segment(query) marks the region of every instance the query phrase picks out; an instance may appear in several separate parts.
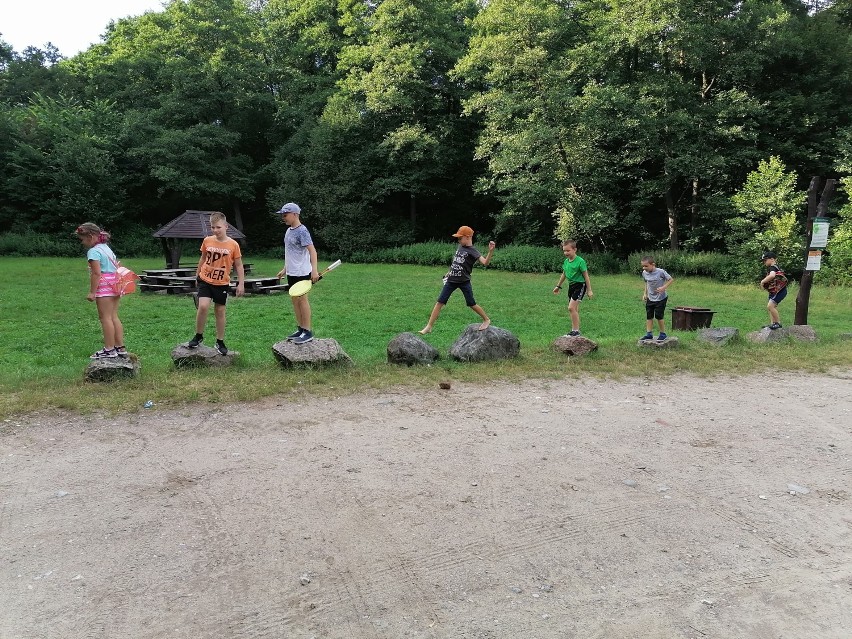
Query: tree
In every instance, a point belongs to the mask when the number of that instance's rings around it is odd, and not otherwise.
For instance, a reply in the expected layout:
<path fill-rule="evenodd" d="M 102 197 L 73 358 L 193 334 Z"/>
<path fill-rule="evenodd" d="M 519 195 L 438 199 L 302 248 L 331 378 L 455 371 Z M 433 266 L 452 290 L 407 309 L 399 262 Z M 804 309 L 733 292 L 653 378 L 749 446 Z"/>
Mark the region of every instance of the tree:
<path fill-rule="evenodd" d="M 258 17 L 240 0 L 174 0 L 162 11 L 119 21 L 110 26 L 103 42 L 72 61 L 75 73 L 86 78 L 86 94 L 112 97 L 127 116 L 124 134 L 128 143 L 127 168 L 137 175 L 136 192 L 170 206 L 163 216 L 173 216 L 173 205 L 185 202 L 230 210 L 235 226 L 243 228 L 243 202 L 252 202 L 259 196 L 257 172 L 269 161 L 265 130 L 271 119 L 272 106 L 259 39 Z"/>
<path fill-rule="evenodd" d="M 798 221 L 806 198 L 806 192 L 796 190 L 797 175 L 793 172 L 787 172 L 784 163 L 775 156 L 759 163 L 758 168 L 749 174 L 741 190 L 731 197 L 731 202 L 739 215 L 726 221 L 729 228 L 727 244 L 735 272 L 742 280 L 754 277 L 760 272 L 759 256 L 765 250 L 775 251 L 788 272 L 793 272 L 800 267 L 804 244 L 802 227 Z"/>
<path fill-rule="evenodd" d="M 122 152 L 117 143 L 121 119 L 110 102 L 96 100 L 85 103 L 66 98 L 49 98 L 36 95 L 27 109 L 7 110 L 3 119 L 5 128 L 11 132 L 12 144 L 4 152 L 5 179 L 0 183 L 4 204 L 0 212 L 0 229 L 17 231 L 70 232 L 76 224 L 93 219 L 111 229 L 122 222 L 125 206 L 125 186 L 116 161 Z"/>

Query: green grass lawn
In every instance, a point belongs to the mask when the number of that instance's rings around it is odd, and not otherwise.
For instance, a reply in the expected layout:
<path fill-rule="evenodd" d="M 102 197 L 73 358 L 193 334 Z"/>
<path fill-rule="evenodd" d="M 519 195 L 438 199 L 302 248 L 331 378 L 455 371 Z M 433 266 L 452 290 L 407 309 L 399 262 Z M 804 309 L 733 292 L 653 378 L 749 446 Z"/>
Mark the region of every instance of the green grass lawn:
<path fill-rule="evenodd" d="M 512 331 L 521 341 L 521 357 L 505 363 L 459 364 L 447 360 L 446 351 L 467 324 L 478 320 L 456 292 L 427 340 L 442 352 L 442 360 L 432 367 L 400 368 L 386 365 L 386 345 L 396 334 L 424 327 L 447 268 L 411 266 L 346 264 L 329 275 L 310 293 L 316 337 L 334 337 L 357 364 L 352 370 L 283 370 L 273 358 L 270 346 L 294 330 L 293 307 L 285 294 L 230 299 L 226 343 L 242 355 L 237 365 L 225 371 L 175 370 L 170 357 L 171 348 L 193 336 L 195 310 L 189 297 L 136 293 L 123 299 L 120 314 L 125 327 L 127 347 L 142 360 L 141 377 L 115 384 L 88 384 L 81 381 L 90 354 L 103 345 L 95 305 L 85 300 L 88 284 L 86 262 L 81 258 L 0 258 L 3 276 L 0 282 L 0 416 L 55 407 L 79 410 L 132 410 L 150 399 L 160 406 L 196 401 L 219 402 L 254 399 L 281 393 L 347 393 L 359 388 L 395 385 L 432 386 L 437 380 L 479 381 L 530 377 L 667 375 L 684 370 L 700 375 L 739 374 L 769 369 L 820 371 L 852 363 L 852 343 L 837 336 L 851 330 L 852 296 L 847 288 L 813 288 L 809 319 L 820 337 L 820 342 L 756 345 L 742 340 L 721 349 L 694 341 L 694 333 L 669 331 L 681 339 L 681 349 L 660 351 L 636 348 L 636 341 L 644 332 L 645 317 L 640 276 L 591 276 L 596 298 L 582 302 L 582 333 L 599 343 L 600 349 L 589 357 L 570 360 L 548 348 L 554 338 L 570 330 L 565 295 L 551 294 L 559 274 L 533 275 L 476 269 L 472 280 L 476 297 L 496 326 Z M 678 278 L 670 288 L 670 305 L 706 306 L 716 311 L 712 326 L 735 326 L 745 333 L 768 323 L 765 293 L 756 286 L 727 285 L 701 278 Z M 783 324 L 792 323 L 797 291 L 794 286 L 780 307 Z M 277 260 L 253 260 L 256 275 L 273 275 L 281 266 Z M 126 260 L 134 271 L 163 267 L 161 259 Z M 215 335 L 211 311 L 206 336 L 211 343 Z"/>

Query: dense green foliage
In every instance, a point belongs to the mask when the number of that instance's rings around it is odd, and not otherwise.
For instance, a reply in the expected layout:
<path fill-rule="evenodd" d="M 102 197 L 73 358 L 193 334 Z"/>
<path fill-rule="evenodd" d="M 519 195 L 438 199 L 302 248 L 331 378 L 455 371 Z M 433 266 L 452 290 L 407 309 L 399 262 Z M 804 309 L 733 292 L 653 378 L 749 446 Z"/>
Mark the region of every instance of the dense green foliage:
<path fill-rule="evenodd" d="M 191 402 L 243 401 L 266 396 L 324 393 L 336 396 L 377 386 L 433 386 L 440 380 L 485 382 L 528 377 L 627 376 L 659 377 L 684 371 L 699 375 L 734 375 L 761 370 L 827 370 L 850 363 L 852 341 L 838 337 L 847 330 L 852 298 L 844 288 L 814 287 L 809 318 L 821 339 L 816 343 L 755 344 L 743 339 L 723 348 L 697 342 L 693 333 L 677 332 L 681 348 L 661 352 L 637 348 L 636 341 L 644 332 L 645 310 L 641 298 L 643 284 L 638 275 L 593 275 L 595 298 L 582 302 L 582 331 L 599 344 L 599 351 L 585 358 L 568 358 L 551 350 L 551 342 L 570 328 L 565 294 L 552 294 L 558 273 L 524 274 L 477 268 L 472 277 L 477 299 L 497 326 L 513 332 L 521 342 L 520 356 L 512 361 L 459 364 L 448 359 L 447 351 L 466 326 L 478 319 L 456 292 L 426 339 L 442 353 L 435 366 L 403 368 L 386 364 L 388 342 L 401 332 L 418 330 L 424 325 L 438 293 L 446 266 L 345 264 L 324 279 L 310 294 L 316 337 L 336 339 L 355 362 L 352 368 L 324 370 L 284 370 L 275 362 L 270 347 L 293 330 L 293 309 L 286 294 L 234 298 L 228 301 L 226 343 L 242 354 L 234 367 L 219 371 L 174 369 L 170 351 L 193 335 L 196 310 L 188 296 L 133 293 L 122 300 L 120 312 L 129 349 L 139 357 L 143 367 L 139 378 L 116 384 L 89 384 L 82 381 L 89 354 L 100 347 L 102 338 L 95 305 L 85 300 L 88 284 L 85 259 L 80 258 L 0 258 L 0 270 L 4 275 L 0 307 L 0 332 L 5 338 L 0 354 L 0 415 L 59 407 L 85 411 L 140 410 L 144 401 L 153 400 L 156 409 Z M 713 326 L 735 326 L 745 333 L 766 324 L 766 294 L 754 283 L 748 286 L 721 283 L 707 278 L 679 277 L 669 290 L 672 305 L 707 306 L 715 311 Z M 268 276 L 280 269 L 280 260 L 253 260 L 256 273 Z M 124 260 L 135 271 L 162 266 L 158 258 Z M 779 309 L 785 324 L 792 318 L 795 289 Z M 207 331 L 213 331 L 212 312 Z"/>
<path fill-rule="evenodd" d="M 223 209 L 259 252 L 280 244 L 280 229 L 270 213 L 287 200 L 299 201 L 319 247 L 344 256 L 442 238 L 463 222 L 506 244 L 550 245 L 554 238 L 578 237 L 588 249 L 621 257 L 645 249 L 728 251 L 735 266 L 728 274 L 746 280 L 754 276 L 753 254 L 764 247 L 778 251 L 790 265 L 802 262 L 805 213 L 801 194 L 812 176 L 847 177 L 852 123 L 852 2 L 801 0 L 489 0 L 169 0 L 161 10 L 111 23 L 100 43 L 67 60 L 52 46 L 16 52 L 0 39 L 0 233 L 45 233 L 65 238 L 84 219 L 100 223 L 121 236 L 165 223 L 185 209 Z M 847 182 L 835 198 L 832 212 L 844 211 L 834 230 L 822 280 L 845 283 L 851 270 Z M 519 265 L 536 260 L 518 255 Z"/>

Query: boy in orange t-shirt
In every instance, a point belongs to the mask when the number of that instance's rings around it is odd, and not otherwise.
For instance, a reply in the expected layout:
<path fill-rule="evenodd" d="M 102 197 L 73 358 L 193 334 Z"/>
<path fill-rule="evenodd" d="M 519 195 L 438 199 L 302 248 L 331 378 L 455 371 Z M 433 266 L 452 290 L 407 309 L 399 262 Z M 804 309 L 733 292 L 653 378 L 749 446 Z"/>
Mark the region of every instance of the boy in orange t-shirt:
<path fill-rule="evenodd" d="M 227 220 L 222 212 L 214 212 L 210 217 L 210 224 L 214 235 L 204 238 L 200 249 L 201 255 L 197 268 L 198 304 L 196 319 L 196 335 L 186 344 L 190 348 L 196 348 L 201 344 L 211 302 L 213 301 L 217 336 L 216 348 L 220 354 L 225 355 L 229 352 L 224 342 L 226 322 L 226 306 L 232 268 L 236 269 L 238 277 L 236 292 L 237 297 L 244 295 L 244 271 L 239 244 L 227 236 Z"/>

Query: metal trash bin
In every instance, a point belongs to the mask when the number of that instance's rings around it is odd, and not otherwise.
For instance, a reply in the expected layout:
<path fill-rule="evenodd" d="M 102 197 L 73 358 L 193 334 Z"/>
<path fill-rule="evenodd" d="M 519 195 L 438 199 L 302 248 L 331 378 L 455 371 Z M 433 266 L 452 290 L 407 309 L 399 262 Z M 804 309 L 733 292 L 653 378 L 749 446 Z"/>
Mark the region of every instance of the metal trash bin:
<path fill-rule="evenodd" d="M 672 326 L 673 330 L 692 331 L 702 328 L 709 328 L 711 324 L 714 313 L 711 309 L 694 307 L 679 306 L 672 309 Z"/>

